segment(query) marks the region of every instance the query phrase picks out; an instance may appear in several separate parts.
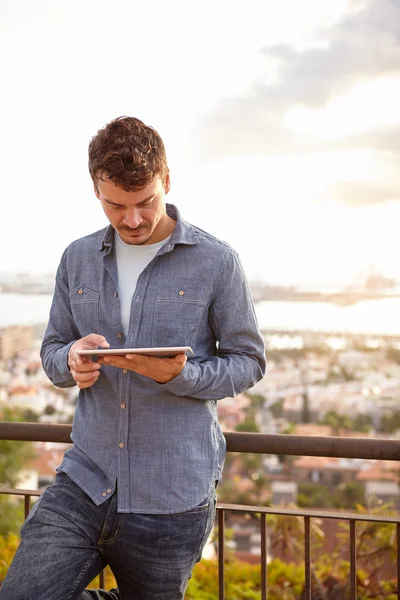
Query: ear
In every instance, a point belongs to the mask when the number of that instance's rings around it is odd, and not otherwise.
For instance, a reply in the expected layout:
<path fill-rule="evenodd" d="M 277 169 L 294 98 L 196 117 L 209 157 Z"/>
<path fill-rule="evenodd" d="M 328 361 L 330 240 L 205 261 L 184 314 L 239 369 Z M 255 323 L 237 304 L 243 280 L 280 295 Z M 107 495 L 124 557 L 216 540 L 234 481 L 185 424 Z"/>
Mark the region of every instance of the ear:
<path fill-rule="evenodd" d="M 95 182 L 93 185 L 95 194 L 98 199 L 100 200 L 100 196 L 98 188 Z"/>
<path fill-rule="evenodd" d="M 165 190 L 165 195 L 166 193 L 167 195 L 170 190 L 170 176 L 169 171 L 168 171 L 165 178 L 164 188 Z"/>

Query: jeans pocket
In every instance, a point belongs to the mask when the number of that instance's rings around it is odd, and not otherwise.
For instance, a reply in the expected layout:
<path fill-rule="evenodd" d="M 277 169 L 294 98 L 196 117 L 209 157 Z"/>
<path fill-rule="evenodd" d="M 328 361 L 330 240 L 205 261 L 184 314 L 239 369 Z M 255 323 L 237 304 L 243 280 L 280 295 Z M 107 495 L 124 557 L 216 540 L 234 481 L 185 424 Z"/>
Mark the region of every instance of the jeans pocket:
<path fill-rule="evenodd" d="M 216 512 L 216 497 L 215 492 L 210 500 L 207 505 L 208 513 L 203 536 L 201 540 L 199 548 L 196 559 L 196 562 L 200 562 L 204 548 L 210 535 L 214 525 Z"/>
<path fill-rule="evenodd" d="M 207 512 L 208 508 L 209 508 L 210 502 L 209 498 L 208 497 L 205 501 L 184 513 L 188 515 L 193 514 Z"/>

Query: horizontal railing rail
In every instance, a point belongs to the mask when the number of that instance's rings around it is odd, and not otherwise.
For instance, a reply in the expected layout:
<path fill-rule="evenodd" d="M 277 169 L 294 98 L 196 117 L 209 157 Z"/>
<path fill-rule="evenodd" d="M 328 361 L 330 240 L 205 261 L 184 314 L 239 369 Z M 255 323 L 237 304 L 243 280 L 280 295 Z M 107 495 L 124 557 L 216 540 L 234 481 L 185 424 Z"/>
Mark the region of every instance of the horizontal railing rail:
<path fill-rule="evenodd" d="M 348 522 L 350 531 L 349 550 L 350 575 L 349 579 L 350 600 L 357 600 L 356 543 L 356 522 L 365 522 L 388 523 L 396 525 L 397 562 L 397 582 L 400 582 L 400 515 L 390 516 L 354 513 L 345 511 L 330 511 L 303 509 L 288 509 L 276 507 L 270 508 L 251 505 L 247 506 L 222 503 L 217 505 L 218 541 L 218 566 L 219 600 L 225 600 L 225 551 L 224 547 L 225 533 L 225 511 L 240 512 L 249 514 L 259 514 L 260 518 L 261 572 L 261 600 L 267 600 L 268 589 L 267 580 L 267 563 L 268 559 L 267 546 L 267 514 L 276 515 L 300 517 L 304 518 L 304 571 L 305 575 L 304 594 L 304 600 L 312 600 L 311 553 L 311 518 L 343 520 Z M 397 589 L 397 596 L 400 600 L 400 589 Z"/>
<path fill-rule="evenodd" d="M 382 460 L 400 460 L 400 441 L 377 438 L 363 438 L 307 436 L 288 434 L 271 434 L 236 432 L 224 432 L 228 452 L 287 455 L 369 459 Z M 4 440 L 25 441 L 42 441 L 66 443 L 72 443 L 70 438 L 72 425 L 7 422 L 0 422 L 0 439 Z"/>
<path fill-rule="evenodd" d="M 304 571 L 305 575 L 304 600 L 312 600 L 311 545 L 311 519 L 332 519 L 348 521 L 350 530 L 349 549 L 350 577 L 350 600 L 357 600 L 356 549 L 356 522 L 367 522 L 390 523 L 396 525 L 397 569 L 397 584 L 400 582 L 400 515 L 379 515 L 341 511 L 298 509 L 219 503 L 217 507 L 219 600 L 225 600 L 225 511 L 259 515 L 260 522 L 261 554 L 261 600 L 267 600 L 268 591 L 267 574 L 267 514 L 304 518 Z M 357 438 L 302 436 L 297 435 L 226 432 L 227 452 L 285 455 L 337 457 L 395 461 L 400 459 L 400 441 L 375 438 Z M 4 422 L 0 422 L 0 440 L 29 441 L 43 441 L 59 443 L 71 443 L 71 425 Z M 24 497 L 25 517 L 30 511 L 31 497 L 42 495 L 42 490 L 23 490 L 0 488 L 0 494 L 10 494 Z M 101 573 L 100 586 L 104 587 L 104 573 Z M 400 586 L 397 585 L 397 596 L 400 600 Z"/>

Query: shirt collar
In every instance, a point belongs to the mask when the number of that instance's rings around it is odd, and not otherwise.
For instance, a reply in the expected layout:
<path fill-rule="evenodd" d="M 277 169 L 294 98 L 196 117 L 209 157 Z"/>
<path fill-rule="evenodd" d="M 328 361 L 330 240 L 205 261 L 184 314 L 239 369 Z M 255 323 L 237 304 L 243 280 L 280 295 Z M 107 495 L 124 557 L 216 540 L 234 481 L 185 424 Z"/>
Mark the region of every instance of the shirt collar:
<path fill-rule="evenodd" d="M 170 250 L 176 244 L 183 244 L 192 245 L 198 243 L 198 238 L 194 227 L 183 219 L 175 205 L 167 203 L 166 206 L 166 213 L 177 222 L 175 229 L 172 233 L 168 246 Z M 106 248 L 111 248 L 114 240 L 114 229 L 110 224 L 105 230 L 101 241 L 100 250 L 104 250 Z"/>

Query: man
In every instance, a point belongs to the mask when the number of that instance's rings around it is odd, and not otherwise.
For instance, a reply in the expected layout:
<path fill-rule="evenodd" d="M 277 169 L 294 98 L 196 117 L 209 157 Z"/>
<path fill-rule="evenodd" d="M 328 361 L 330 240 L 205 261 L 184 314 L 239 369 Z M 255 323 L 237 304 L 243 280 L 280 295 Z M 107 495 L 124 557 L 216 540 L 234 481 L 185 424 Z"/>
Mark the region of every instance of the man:
<path fill-rule="evenodd" d="M 100 598 L 128 600 L 182 600 L 193 566 L 199 559 L 215 518 L 215 486 L 220 478 L 225 454 L 225 442 L 218 423 L 216 400 L 235 395 L 254 385 L 265 373 L 265 355 L 248 286 L 236 253 L 229 246 L 183 220 L 175 206 L 164 203 L 171 184 L 164 145 L 158 133 L 135 118 L 123 117 L 113 120 L 94 137 L 89 146 L 89 169 L 95 192 L 110 223 L 107 228 L 71 243 L 64 253 L 57 273 L 55 292 L 41 352 L 44 369 L 53 383 L 62 388 L 76 385 L 80 388 L 72 433 L 73 446 L 66 453 L 54 482 L 34 506 L 21 531 L 21 543 L 0 593 L 1 600 L 62 600 Z M 131 354 L 99 358 L 94 362 L 77 354 L 79 350 L 111 347 L 120 348 L 170 346 L 191 346 L 195 355 L 189 358 L 182 353 L 170 359 Z M 84 591 L 87 585 L 109 563 L 118 583 L 117 591 Z"/>

